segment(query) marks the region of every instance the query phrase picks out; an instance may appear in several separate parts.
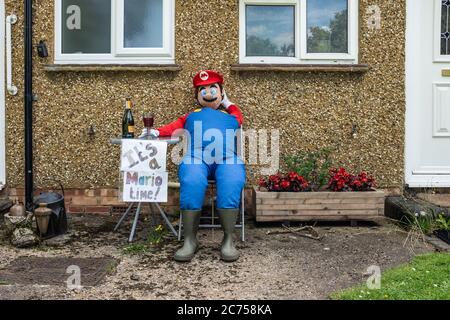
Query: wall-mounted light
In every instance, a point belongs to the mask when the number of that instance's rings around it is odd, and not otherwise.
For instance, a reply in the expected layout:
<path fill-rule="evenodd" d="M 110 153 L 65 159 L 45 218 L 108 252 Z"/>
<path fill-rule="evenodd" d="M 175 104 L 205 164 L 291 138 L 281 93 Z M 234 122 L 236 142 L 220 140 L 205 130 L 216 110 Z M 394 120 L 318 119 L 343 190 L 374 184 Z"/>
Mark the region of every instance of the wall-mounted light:
<path fill-rule="evenodd" d="M 42 58 L 47 58 L 48 56 L 48 51 L 47 46 L 45 42 L 46 41 L 40 40 L 39 44 L 35 47 L 37 47 L 37 52 L 39 57 Z"/>
<path fill-rule="evenodd" d="M 352 138 L 357 138 L 358 132 L 358 128 L 357 124 L 353 123 L 352 125 L 352 129 L 351 132 Z"/>
<path fill-rule="evenodd" d="M 96 131 L 93 125 L 90 125 L 89 129 L 88 130 L 88 135 L 90 139 L 93 139 L 95 137 Z"/>

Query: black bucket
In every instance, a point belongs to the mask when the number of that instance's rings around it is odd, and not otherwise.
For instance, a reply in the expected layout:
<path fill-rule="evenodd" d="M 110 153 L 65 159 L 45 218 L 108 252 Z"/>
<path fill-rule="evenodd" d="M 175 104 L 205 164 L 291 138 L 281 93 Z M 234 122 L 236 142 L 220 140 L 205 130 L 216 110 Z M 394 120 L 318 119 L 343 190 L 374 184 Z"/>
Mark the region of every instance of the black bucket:
<path fill-rule="evenodd" d="M 39 204 L 46 203 L 48 208 L 52 210 L 52 215 L 51 213 L 48 229 L 46 234 L 42 235 L 45 238 L 49 238 L 66 233 L 67 231 L 67 215 L 65 206 L 64 189 L 61 183 L 58 182 L 61 188 L 62 194 L 55 192 L 43 192 L 38 196 L 34 197 L 33 201 L 35 209 L 39 207 Z"/>

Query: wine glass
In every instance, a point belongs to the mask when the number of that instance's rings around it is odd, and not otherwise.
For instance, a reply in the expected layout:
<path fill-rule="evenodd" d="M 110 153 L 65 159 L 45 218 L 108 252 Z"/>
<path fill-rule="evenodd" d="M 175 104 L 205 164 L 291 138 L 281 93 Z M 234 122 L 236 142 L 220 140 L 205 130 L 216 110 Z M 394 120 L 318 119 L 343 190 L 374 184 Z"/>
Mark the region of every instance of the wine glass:
<path fill-rule="evenodd" d="M 142 117 L 144 124 L 145 129 L 146 127 L 147 136 L 151 135 L 150 134 L 150 131 L 152 128 L 154 124 L 154 117 L 153 113 L 148 112 L 144 112 Z"/>

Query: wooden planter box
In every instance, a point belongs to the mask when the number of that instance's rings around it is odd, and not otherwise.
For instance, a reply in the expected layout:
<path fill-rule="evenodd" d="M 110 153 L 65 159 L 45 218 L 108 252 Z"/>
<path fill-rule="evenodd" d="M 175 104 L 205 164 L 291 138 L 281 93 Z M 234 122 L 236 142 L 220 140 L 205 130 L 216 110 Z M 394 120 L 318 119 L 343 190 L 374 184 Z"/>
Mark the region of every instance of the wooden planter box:
<path fill-rule="evenodd" d="M 253 189 L 253 213 L 257 222 L 278 221 L 317 221 L 322 220 L 326 221 L 349 220 L 367 220 L 384 215 L 385 192 L 380 190 L 365 192 L 274 192 L 259 191 L 255 186 Z"/>

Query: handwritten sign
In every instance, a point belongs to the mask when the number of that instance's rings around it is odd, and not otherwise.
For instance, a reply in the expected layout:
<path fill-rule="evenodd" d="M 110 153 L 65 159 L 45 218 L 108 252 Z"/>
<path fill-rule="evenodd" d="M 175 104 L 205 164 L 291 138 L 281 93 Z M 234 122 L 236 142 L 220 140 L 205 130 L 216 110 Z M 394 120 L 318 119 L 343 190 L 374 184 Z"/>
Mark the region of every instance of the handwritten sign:
<path fill-rule="evenodd" d="M 125 171 L 123 177 L 123 201 L 128 202 L 167 202 L 168 186 L 168 172 L 147 172 Z"/>
<path fill-rule="evenodd" d="M 139 172 L 166 171 L 167 143 L 162 141 L 143 140 L 131 139 L 122 139 L 121 166 L 121 171 L 134 171 Z"/>
<path fill-rule="evenodd" d="M 166 170 L 167 143 L 162 141 L 126 139 L 122 140 L 121 165 L 121 169 L 123 177 L 122 200 L 126 202 L 167 202 L 168 186 L 168 174 Z"/>

